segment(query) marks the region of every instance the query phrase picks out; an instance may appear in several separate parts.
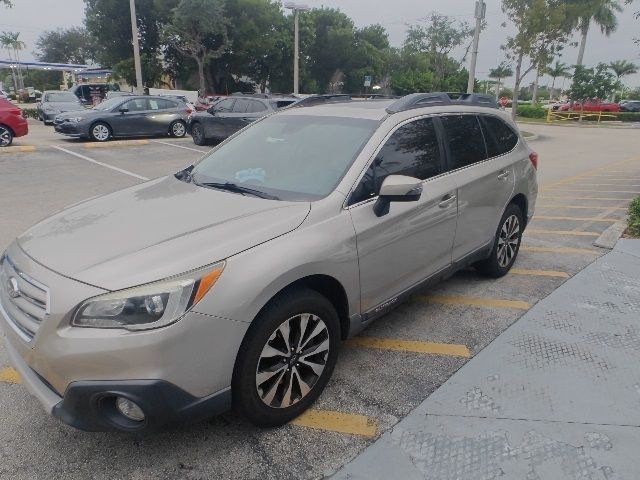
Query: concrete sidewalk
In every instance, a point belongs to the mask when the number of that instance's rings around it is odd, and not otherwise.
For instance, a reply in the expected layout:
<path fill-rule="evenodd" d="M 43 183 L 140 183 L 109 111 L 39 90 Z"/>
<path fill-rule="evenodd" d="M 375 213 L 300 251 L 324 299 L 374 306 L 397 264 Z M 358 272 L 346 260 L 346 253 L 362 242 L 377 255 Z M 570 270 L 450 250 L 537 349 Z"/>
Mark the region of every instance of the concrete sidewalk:
<path fill-rule="evenodd" d="M 538 480 L 640 480 L 640 240 L 620 240 L 612 252 L 600 258 L 536 305 L 453 376 L 408 416 L 337 473 L 333 479 L 378 479 L 488 480 L 497 479 Z"/>

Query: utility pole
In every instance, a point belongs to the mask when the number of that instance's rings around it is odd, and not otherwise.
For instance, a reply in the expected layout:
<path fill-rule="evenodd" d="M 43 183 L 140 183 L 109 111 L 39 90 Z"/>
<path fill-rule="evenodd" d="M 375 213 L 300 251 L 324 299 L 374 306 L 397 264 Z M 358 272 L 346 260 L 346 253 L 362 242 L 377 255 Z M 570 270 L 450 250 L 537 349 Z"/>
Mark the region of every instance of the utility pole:
<path fill-rule="evenodd" d="M 474 89 L 475 75 L 480 33 L 482 22 L 485 17 L 486 5 L 483 0 L 477 0 L 475 6 L 475 13 L 476 23 L 473 42 L 472 53 L 469 69 L 469 76 L 468 80 L 467 93 L 473 93 Z"/>
<path fill-rule="evenodd" d="M 136 93 L 140 95 L 143 93 L 142 73 L 141 66 L 139 46 L 138 33 L 135 4 L 135 0 L 130 0 L 130 6 L 131 22 L 132 32 L 133 48 L 135 68 L 136 78 Z"/>
<path fill-rule="evenodd" d="M 287 2 L 283 5 L 288 9 L 292 10 L 294 14 L 294 81 L 293 94 L 299 94 L 299 12 L 311 10 L 307 5 L 302 5 L 291 2 Z"/>

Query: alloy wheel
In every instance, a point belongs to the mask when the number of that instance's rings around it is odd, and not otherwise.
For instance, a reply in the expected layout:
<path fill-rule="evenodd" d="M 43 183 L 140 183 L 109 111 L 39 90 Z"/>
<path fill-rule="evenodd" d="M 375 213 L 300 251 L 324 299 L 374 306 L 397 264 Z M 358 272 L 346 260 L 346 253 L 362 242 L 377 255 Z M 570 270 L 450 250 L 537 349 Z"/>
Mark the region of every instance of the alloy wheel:
<path fill-rule="evenodd" d="M 107 126 L 102 124 L 97 124 L 99 125 L 95 125 L 92 129 L 92 134 L 95 139 L 99 141 L 105 141 L 109 138 L 110 134 L 109 130 Z"/>
<path fill-rule="evenodd" d="M 186 131 L 185 125 L 181 122 L 177 122 L 172 125 L 172 132 L 173 136 L 177 137 L 181 137 L 185 135 Z"/>
<path fill-rule="evenodd" d="M 256 386 L 258 394 L 263 403 L 272 408 L 284 408 L 292 406 L 309 394 L 324 371 L 327 364 L 330 346 L 329 331 L 324 321 L 318 316 L 306 312 L 292 317 L 281 324 L 272 334 L 267 341 L 260 355 L 256 371 Z"/>
<path fill-rule="evenodd" d="M 510 215 L 503 224 L 498 238 L 497 261 L 500 267 L 504 268 L 508 266 L 516 255 L 520 234 L 520 227 L 518 217 L 515 215 Z"/>
<path fill-rule="evenodd" d="M 5 127 L 0 126 L 0 147 L 4 147 L 10 145 L 12 141 L 12 135 L 10 131 Z"/>

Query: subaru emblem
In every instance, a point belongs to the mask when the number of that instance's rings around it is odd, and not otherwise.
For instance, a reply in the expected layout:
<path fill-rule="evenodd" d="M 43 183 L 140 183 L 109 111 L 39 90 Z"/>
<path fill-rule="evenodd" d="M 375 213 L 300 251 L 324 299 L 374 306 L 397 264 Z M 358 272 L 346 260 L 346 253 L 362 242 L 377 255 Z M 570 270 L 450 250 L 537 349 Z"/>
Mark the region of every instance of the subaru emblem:
<path fill-rule="evenodd" d="M 20 296 L 20 291 L 17 279 L 14 277 L 10 277 L 7 283 L 7 287 L 8 293 L 11 298 L 16 298 Z"/>

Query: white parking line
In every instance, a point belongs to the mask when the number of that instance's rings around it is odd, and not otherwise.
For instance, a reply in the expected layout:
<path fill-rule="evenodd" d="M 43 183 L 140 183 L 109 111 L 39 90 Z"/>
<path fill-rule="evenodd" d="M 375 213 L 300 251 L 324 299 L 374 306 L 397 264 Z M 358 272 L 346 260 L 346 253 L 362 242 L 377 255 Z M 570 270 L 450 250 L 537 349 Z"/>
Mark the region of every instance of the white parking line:
<path fill-rule="evenodd" d="M 76 157 L 84 160 L 98 165 L 136 178 L 145 181 L 149 180 L 149 178 L 145 177 L 123 169 L 110 165 L 104 163 L 85 156 L 64 148 L 59 146 L 52 147 L 59 150 Z"/>
<path fill-rule="evenodd" d="M 184 149 L 197 152 L 204 154 L 208 152 L 198 149 L 175 144 L 163 141 L 160 141 L 157 140 L 152 142 L 155 143 L 171 146 L 178 148 Z"/>

